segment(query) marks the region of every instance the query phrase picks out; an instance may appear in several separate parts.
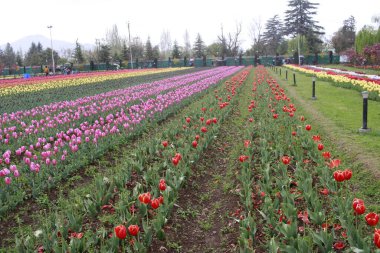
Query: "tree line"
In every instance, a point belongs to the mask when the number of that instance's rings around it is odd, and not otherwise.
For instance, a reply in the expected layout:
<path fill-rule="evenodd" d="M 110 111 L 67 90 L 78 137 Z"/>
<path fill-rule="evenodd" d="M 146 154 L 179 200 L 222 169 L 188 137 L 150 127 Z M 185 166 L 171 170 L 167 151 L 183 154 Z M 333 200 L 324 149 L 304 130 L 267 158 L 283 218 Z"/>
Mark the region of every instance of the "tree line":
<path fill-rule="evenodd" d="M 351 49 L 361 54 L 366 46 L 375 44 L 380 42 L 380 30 L 370 26 L 366 26 L 356 34 L 356 22 L 353 16 L 343 21 L 343 26 L 336 31 L 331 39 L 324 37 L 323 29 L 314 18 L 317 13 L 318 3 L 314 3 L 307 0 L 288 0 L 288 8 L 284 13 L 284 20 L 277 14 L 267 20 L 264 25 L 260 20 L 254 20 L 250 27 L 250 33 L 253 45 L 247 50 L 243 50 L 241 46 L 241 39 L 242 25 L 237 23 L 233 31 L 226 32 L 222 25 L 215 42 L 207 46 L 198 32 L 192 46 L 186 29 L 183 38 L 184 42 L 181 46 L 177 40 L 172 41 L 170 32 L 166 29 L 162 32 L 159 44 L 153 46 L 149 37 L 145 43 L 137 36 L 133 37 L 130 41 L 120 36 L 117 25 L 106 31 L 105 38 L 96 39 L 95 48 L 85 51 L 77 39 L 75 49 L 66 49 L 60 53 L 53 51 L 56 64 L 70 63 L 79 64 L 92 62 L 105 63 L 114 62 L 122 64 L 128 62 L 131 58 L 131 52 L 134 60 L 149 61 L 156 59 L 172 59 L 189 58 L 218 57 L 222 59 L 228 57 L 273 55 L 289 55 L 297 57 L 299 46 L 302 54 L 316 54 L 334 49 L 338 53 Z M 9 43 L 5 46 L 4 50 L 0 49 L 0 67 L 40 65 L 52 65 L 51 54 L 51 48 L 44 49 L 40 43 L 32 42 L 28 51 L 24 54 L 20 52 L 15 52 Z M 375 16 L 374 21 L 379 23 L 379 18 Z"/>

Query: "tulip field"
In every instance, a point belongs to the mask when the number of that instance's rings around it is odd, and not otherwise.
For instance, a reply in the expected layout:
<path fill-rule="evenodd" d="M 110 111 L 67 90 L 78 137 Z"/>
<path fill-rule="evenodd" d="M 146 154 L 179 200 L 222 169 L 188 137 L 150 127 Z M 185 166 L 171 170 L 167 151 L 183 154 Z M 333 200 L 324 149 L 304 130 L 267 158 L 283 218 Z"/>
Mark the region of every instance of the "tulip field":
<path fill-rule="evenodd" d="M 347 163 L 334 153 L 318 130 L 319 126 L 310 123 L 306 117 L 299 113 L 299 106 L 263 65 L 256 67 L 231 66 L 211 68 L 177 68 L 83 74 L 71 77 L 55 77 L 0 81 L 0 224 L 0 252 L 132 252 L 222 252 L 297 252 L 380 252 L 380 236 L 379 215 L 366 205 L 367 200 L 358 198 L 351 183 L 355 175 Z M 184 191 L 200 191 L 199 197 L 203 202 L 199 209 L 195 200 L 191 207 L 198 210 L 186 215 L 186 219 L 196 219 L 203 229 L 202 237 L 236 235 L 235 242 L 214 249 L 209 245 L 192 248 L 193 242 L 173 241 L 174 237 L 200 231 L 191 226 L 181 226 L 175 218 L 184 206 Z M 205 166 L 211 182 L 217 176 L 215 159 L 222 157 L 231 173 L 218 179 L 224 183 L 226 194 L 209 196 L 210 191 L 191 178 Z M 199 213 L 210 211 L 219 198 L 225 198 L 233 204 L 215 209 L 225 211 L 214 219 L 224 220 L 233 225 L 220 229 L 205 225 L 206 216 Z M 374 82 L 362 84 L 372 88 L 372 96 L 376 99 L 380 91 Z M 211 149 L 218 142 L 223 143 L 222 147 Z"/>

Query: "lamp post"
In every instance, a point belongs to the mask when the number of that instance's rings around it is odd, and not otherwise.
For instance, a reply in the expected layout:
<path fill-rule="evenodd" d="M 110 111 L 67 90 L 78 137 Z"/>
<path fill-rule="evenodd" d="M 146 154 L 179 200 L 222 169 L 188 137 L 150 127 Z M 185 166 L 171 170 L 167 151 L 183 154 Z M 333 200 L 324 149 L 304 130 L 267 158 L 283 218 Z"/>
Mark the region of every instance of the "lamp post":
<path fill-rule="evenodd" d="M 315 100 L 318 98 L 315 96 L 315 86 L 316 78 L 314 75 L 312 78 L 312 98 L 310 99 Z"/>
<path fill-rule="evenodd" d="M 52 30 L 52 25 L 50 25 L 46 27 L 50 30 L 50 32 L 51 46 L 51 50 L 52 54 L 51 52 L 52 62 L 52 67 L 53 73 L 55 76 L 55 66 L 54 57 L 54 53 L 52 39 L 52 35 L 51 28 Z"/>
<path fill-rule="evenodd" d="M 133 68 L 133 62 L 132 51 L 131 44 L 130 29 L 130 24 L 128 20 L 128 27 L 129 41 L 130 55 L 131 65 L 132 70 Z"/>
<path fill-rule="evenodd" d="M 363 123 L 362 128 L 359 129 L 359 132 L 369 132 L 370 130 L 371 129 L 367 128 L 367 124 L 368 106 L 368 99 L 369 93 L 368 91 L 364 91 L 360 94 L 362 94 L 363 100 Z"/>

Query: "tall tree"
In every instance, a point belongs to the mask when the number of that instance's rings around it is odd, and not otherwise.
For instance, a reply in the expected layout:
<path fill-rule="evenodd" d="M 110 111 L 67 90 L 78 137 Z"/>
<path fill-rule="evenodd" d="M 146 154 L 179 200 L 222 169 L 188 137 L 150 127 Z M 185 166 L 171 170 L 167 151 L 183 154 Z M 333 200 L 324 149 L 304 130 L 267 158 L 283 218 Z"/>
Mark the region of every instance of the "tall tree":
<path fill-rule="evenodd" d="M 323 30 L 323 27 L 319 26 L 317 21 L 313 20 L 313 17 L 316 13 L 317 6 L 320 4 L 316 3 L 312 3 L 307 0 L 289 0 L 288 7 L 289 8 L 285 13 L 285 35 L 291 35 L 294 37 L 298 35 L 305 36 L 309 46 L 309 50 L 316 52 L 318 49 L 318 44 L 322 43 L 318 36 L 325 34 L 320 30 Z"/>
<path fill-rule="evenodd" d="M 35 44 L 33 41 L 28 51 L 25 56 L 25 65 L 31 65 L 33 66 L 45 64 L 47 59 L 45 58 L 44 60 L 43 49 L 41 43 Z"/>
<path fill-rule="evenodd" d="M 214 57 L 218 57 L 220 56 L 221 48 L 221 44 L 219 42 L 215 42 L 213 43 L 207 47 L 207 51 L 208 55 L 210 55 Z"/>
<path fill-rule="evenodd" d="M 336 32 L 334 34 L 332 38 L 332 43 L 337 53 L 339 53 L 345 51 L 345 50 L 353 47 L 355 43 L 356 27 L 356 22 L 354 17 L 350 16 L 349 18 L 343 21 L 343 26 Z"/>
<path fill-rule="evenodd" d="M 107 30 L 106 35 L 106 42 L 108 46 L 109 44 L 111 56 L 116 57 L 114 56 L 118 57 L 122 55 L 122 40 L 119 34 L 117 25 L 115 23 L 110 30 Z"/>
<path fill-rule="evenodd" d="M 183 52 L 184 56 L 189 58 L 191 55 L 191 47 L 189 34 L 187 30 L 186 29 L 184 36 L 184 45 Z"/>
<path fill-rule="evenodd" d="M 16 64 L 16 55 L 10 43 L 7 43 L 5 47 L 4 54 L 4 64 L 9 67 L 14 66 L 12 65 Z"/>
<path fill-rule="evenodd" d="M 174 42 L 172 54 L 173 59 L 179 59 L 181 58 L 181 54 L 177 41 L 175 40 Z"/>
<path fill-rule="evenodd" d="M 236 57 L 238 55 L 240 46 L 240 41 L 239 37 L 241 33 L 242 27 L 241 29 L 241 24 L 236 24 L 235 30 L 232 34 L 229 32 L 226 37 L 224 34 L 223 27 L 222 25 L 221 30 L 221 35 L 218 35 L 219 42 L 221 43 L 222 47 L 222 58 L 224 58 L 224 56 L 232 57 Z"/>
<path fill-rule="evenodd" d="M 157 45 L 155 46 L 154 46 L 152 51 L 153 53 L 153 59 L 157 59 L 155 58 L 159 59 L 160 57 L 160 53 L 159 46 Z"/>
<path fill-rule="evenodd" d="M 78 42 L 78 38 L 76 41 L 76 45 L 74 53 L 74 56 L 77 63 L 82 64 L 84 61 L 84 56 L 83 56 L 81 44 Z"/>
<path fill-rule="evenodd" d="M 193 53 L 196 58 L 202 58 L 205 54 L 205 45 L 202 39 L 200 34 L 198 32 L 196 39 L 196 40 L 194 44 Z"/>
<path fill-rule="evenodd" d="M 135 37 L 133 38 L 132 39 L 131 45 L 132 55 L 135 62 L 136 59 L 140 59 L 139 62 L 144 56 L 144 45 L 140 37 Z"/>
<path fill-rule="evenodd" d="M 148 38 L 145 45 L 145 59 L 148 60 L 152 60 L 154 59 L 153 52 L 152 43 L 151 45 L 150 37 L 148 37 Z"/>
<path fill-rule="evenodd" d="M 162 53 L 164 58 L 170 57 L 172 48 L 172 43 L 170 33 L 168 30 L 164 30 L 161 35 L 160 42 L 160 47 L 161 53 Z"/>
<path fill-rule="evenodd" d="M 275 54 L 278 53 L 279 46 L 280 46 L 283 40 L 283 25 L 281 20 L 278 15 L 274 16 L 268 20 L 265 26 L 265 31 L 263 35 L 263 39 L 266 45 L 266 49 L 267 54 L 273 55 L 277 55 Z"/>
<path fill-rule="evenodd" d="M 363 51 L 366 46 L 370 46 L 376 43 L 377 41 L 377 31 L 371 26 L 367 26 L 367 25 L 363 27 L 358 33 L 355 40 L 355 49 L 357 53 L 363 53 Z"/>
<path fill-rule="evenodd" d="M 111 49 L 109 45 L 105 43 L 101 43 L 100 45 L 99 56 L 99 61 L 103 63 L 109 63 L 111 56 Z"/>
<path fill-rule="evenodd" d="M 23 66 L 23 55 L 21 49 L 18 51 L 17 50 L 16 57 L 16 64 L 19 66 Z"/>
<path fill-rule="evenodd" d="M 263 35 L 263 26 L 261 20 L 262 19 L 254 19 L 250 25 L 250 29 L 249 31 L 252 42 L 252 45 L 250 50 L 252 53 L 253 54 L 262 54 L 266 53 L 265 47 L 265 43 Z"/>

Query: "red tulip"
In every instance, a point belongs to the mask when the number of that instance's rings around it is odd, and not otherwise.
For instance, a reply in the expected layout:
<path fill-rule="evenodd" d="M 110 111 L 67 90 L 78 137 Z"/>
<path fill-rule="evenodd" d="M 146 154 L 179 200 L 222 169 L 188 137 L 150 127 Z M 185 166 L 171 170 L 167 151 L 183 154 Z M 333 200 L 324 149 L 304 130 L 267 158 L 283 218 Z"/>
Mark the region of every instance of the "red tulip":
<path fill-rule="evenodd" d="M 318 149 L 319 151 L 323 150 L 324 146 L 323 144 L 319 143 L 318 145 Z"/>
<path fill-rule="evenodd" d="M 329 167 L 332 169 L 339 166 L 341 162 L 339 159 L 335 159 L 331 160 L 331 162 L 329 163 Z"/>
<path fill-rule="evenodd" d="M 198 136 L 197 134 L 195 137 L 196 140 L 199 140 L 200 138 L 199 134 Z"/>
<path fill-rule="evenodd" d="M 345 246 L 343 242 L 337 242 L 333 245 L 334 249 L 340 250 L 344 248 Z"/>
<path fill-rule="evenodd" d="M 244 140 L 244 145 L 247 149 L 251 143 L 251 141 L 249 140 Z"/>
<path fill-rule="evenodd" d="M 306 125 L 305 129 L 308 131 L 312 130 L 311 129 L 311 125 Z"/>
<path fill-rule="evenodd" d="M 198 143 L 197 142 L 195 139 L 192 143 L 193 148 L 196 148 Z"/>
<path fill-rule="evenodd" d="M 273 118 L 276 119 L 278 118 L 278 114 L 273 114 Z"/>
<path fill-rule="evenodd" d="M 137 236 L 137 235 L 139 232 L 139 227 L 136 225 L 130 225 L 128 228 L 128 230 L 129 234 L 133 236 Z"/>
<path fill-rule="evenodd" d="M 319 142 L 321 139 L 319 135 L 313 135 L 312 138 L 315 142 Z"/>
<path fill-rule="evenodd" d="M 165 191 L 166 189 L 166 183 L 164 179 L 161 179 L 159 183 L 159 187 L 160 191 Z"/>
<path fill-rule="evenodd" d="M 374 236 L 374 243 L 378 249 L 379 247 L 380 249 L 380 229 L 375 229 Z"/>
<path fill-rule="evenodd" d="M 334 172 L 333 175 L 334 179 L 338 182 L 341 182 L 345 180 L 345 178 L 344 173 L 340 170 L 338 170 Z"/>
<path fill-rule="evenodd" d="M 201 122 L 205 121 L 204 120 L 204 117 L 200 117 Z"/>
<path fill-rule="evenodd" d="M 209 119 L 206 121 L 206 125 L 209 125 L 213 122 L 211 121 L 213 120 Z"/>
<path fill-rule="evenodd" d="M 372 226 L 376 226 L 379 220 L 379 215 L 375 214 L 377 213 L 372 212 L 370 213 L 368 213 L 365 217 L 365 219 L 368 225 Z"/>
<path fill-rule="evenodd" d="M 204 134 L 205 133 L 207 132 L 207 128 L 206 127 L 202 127 L 201 130 Z"/>
<path fill-rule="evenodd" d="M 353 206 L 353 209 L 355 209 L 358 204 L 364 204 L 364 201 L 362 199 L 354 198 L 352 206 Z"/>
<path fill-rule="evenodd" d="M 327 152 L 323 152 L 322 155 L 325 159 L 330 159 L 331 157 L 331 156 L 330 152 L 326 151 Z"/>
<path fill-rule="evenodd" d="M 319 192 L 323 195 L 328 195 L 329 194 L 329 190 L 326 188 L 325 188 Z"/>
<path fill-rule="evenodd" d="M 245 155 L 241 155 L 239 158 L 240 162 L 243 162 L 249 158 L 249 157 Z"/>
<path fill-rule="evenodd" d="M 160 200 L 157 198 L 150 201 L 152 202 L 150 203 L 153 209 L 157 209 L 160 205 Z"/>
<path fill-rule="evenodd" d="M 350 180 L 352 176 L 352 171 L 349 169 L 344 170 L 343 172 L 345 179 L 346 180 Z"/>
<path fill-rule="evenodd" d="M 165 147 L 169 146 L 168 145 L 168 141 L 162 141 L 162 145 Z"/>
<path fill-rule="evenodd" d="M 292 136 L 296 136 L 297 133 L 294 131 L 292 131 Z"/>
<path fill-rule="evenodd" d="M 123 225 L 119 225 L 114 228 L 114 229 L 116 236 L 120 239 L 125 239 L 127 234 L 126 229 L 127 228 Z"/>
<path fill-rule="evenodd" d="M 215 123 L 216 125 L 217 121 L 217 118 L 214 117 L 213 119 L 213 123 Z"/>
<path fill-rule="evenodd" d="M 173 157 L 172 160 L 173 165 L 176 166 L 178 165 L 179 161 L 178 157 Z"/>
<path fill-rule="evenodd" d="M 289 164 L 291 159 L 289 158 L 291 157 L 285 156 L 284 156 L 281 158 L 284 165 L 285 165 Z"/>
<path fill-rule="evenodd" d="M 249 118 L 249 122 L 253 122 L 253 118 Z"/>
<path fill-rule="evenodd" d="M 187 123 L 190 123 L 191 119 L 190 117 L 187 117 L 186 120 Z"/>
<path fill-rule="evenodd" d="M 305 119 L 304 115 L 303 117 L 302 115 L 300 118 L 301 121 L 304 121 Z"/>
<path fill-rule="evenodd" d="M 151 196 L 150 192 L 146 192 L 148 193 L 143 193 L 138 196 L 140 197 L 138 197 L 140 202 L 144 204 L 149 204 L 151 200 Z"/>
<path fill-rule="evenodd" d="M 362 214 L 365 212 L 366 208 L 364 204 L 364 201 L 360 199 L 354 199 L 353 206 L 353 208 L 355 212 L 355 214 L 361 215 Z"/>

